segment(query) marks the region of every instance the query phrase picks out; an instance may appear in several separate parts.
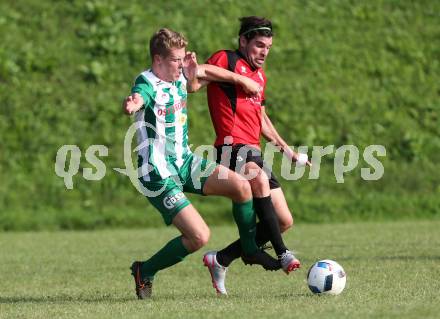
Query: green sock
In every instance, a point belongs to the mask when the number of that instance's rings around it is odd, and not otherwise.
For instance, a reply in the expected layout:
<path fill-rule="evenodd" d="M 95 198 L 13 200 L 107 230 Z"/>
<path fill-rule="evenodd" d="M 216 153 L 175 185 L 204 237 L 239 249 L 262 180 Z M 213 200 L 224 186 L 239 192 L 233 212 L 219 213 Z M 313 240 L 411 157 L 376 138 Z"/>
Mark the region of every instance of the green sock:
<path fill-rule="evenodd" d="M 171 240 L 167 244 L 148 260 L 142 264 L 141 273 L 143 278 L 148 278 L 152 280 L 154 276 L 158 271 L 169 267 L 180 262 L 189 254 L 188 250 L 184 246 L 182 240 L 182 235 Z"/>
<path fill-rule="evenodd" d="M 253 209 L 253 201 L 252 200 L 242 203 L 233 203 L 233 215 L 239 231 L 240 237 L 240 241 L 243 252 L 247 255 L 254 254 L 258 249 L 258 248 L 255 242 L 256 226 L 256 217 L 255 213 Z"/>

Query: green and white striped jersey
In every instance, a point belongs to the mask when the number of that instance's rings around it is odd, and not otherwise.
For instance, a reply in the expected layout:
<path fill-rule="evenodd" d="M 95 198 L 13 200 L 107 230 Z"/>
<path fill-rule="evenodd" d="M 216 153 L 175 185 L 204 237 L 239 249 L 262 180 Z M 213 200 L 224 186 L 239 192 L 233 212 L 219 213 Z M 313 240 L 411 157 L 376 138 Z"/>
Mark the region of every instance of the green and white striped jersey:
<path fill-rule="evenodd" d="M 141 73 L 136 79 L 131 93 L 138 93 L 144 98 L 144 104 L 141 109 L 137 112 L 135 118 L 137 122 L 144 122 L 142 126 L 137 130 L 138 144 L 144 146 L 139 149 L 138 156 L 138 167 L 148 164 L 148 168 L 143 178 L 146 181 L 152 181 L 166 178 L 177 173 L 176 168 L 178 169 L 182 166 L 187 155 L 191 153 L 188 144 L 187 94 L 186 86 L 187 82 L 182 73 L 176 82 L 166 82 L 156 77 L 150 69 Z"/>

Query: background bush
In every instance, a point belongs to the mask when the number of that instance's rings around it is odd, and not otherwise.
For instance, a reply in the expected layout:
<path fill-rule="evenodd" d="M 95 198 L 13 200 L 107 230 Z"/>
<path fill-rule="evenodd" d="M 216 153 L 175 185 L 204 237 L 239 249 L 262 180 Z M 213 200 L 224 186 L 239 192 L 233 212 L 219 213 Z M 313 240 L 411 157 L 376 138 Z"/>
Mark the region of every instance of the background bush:
<path fill-rule="evenodd" d="M 345 183 L 337 184 L 333 172 L 333 156 L 326 156 L 321 165 L 320 179 L 292 181 L 281 180 L 289 203 L 298 221 L 317 222 L 370 219 L 438 218 L 440 209 L 439 163 L 440 137 L 439 113 L 440 75 L 440 3 L 436 1 L 264 1 L 133 1 L 127 4 L 117 1 L 91 1 L 8 0 L 0 2 L 0 102 L 0 230 L 148 226 L 161 225 L 161 220 L 150 204 L 134 189 L 128 178 L 111 169 L 123 166 L 123 138 L 132 119 L 121 114 L 121 101 L 128 94 L 134 77 L 149 65 L 148 41 L 154 31 L 164 26 L 183 32 L 189 40 L 189 49 L 196 51 L 201 62 L 217 49 L 237 47 L 238 17 L 246 15 L 261 15 L 272 19 L 275 27 L 274 44 L 266 65 L 269 81 L 266 95 L 268 112 L 282 136 L 292 145 L 357 145 L 361 152 L 369 144 L 380 144 L 386 146 L 387 156 L 380 159 L 386 169 L 382 180 L 366 182 L 360 178 L 360 168 L 369 166 L 361 162 L 357 168 L 345 176 Z M 211 144 L 214 138 L 204 92 L 189 96 L 190 142 L 195 145 Z M 74 190 L 66 190 L 63 180 L 53 173 L 57 149 L 66 144 L 77 144 L 82 152 L 80 173 L 74 177 Z M 84 181 L 81 168 L 91 167 L 84 158 L 85 149 L 94 144 L 103 144 L 109 148 L 109 156 L 102 158 L 108 168 L 102 181 Z M 190 197 L 210 223 L 232 222 L 229 202 L 223 199 Z"/>

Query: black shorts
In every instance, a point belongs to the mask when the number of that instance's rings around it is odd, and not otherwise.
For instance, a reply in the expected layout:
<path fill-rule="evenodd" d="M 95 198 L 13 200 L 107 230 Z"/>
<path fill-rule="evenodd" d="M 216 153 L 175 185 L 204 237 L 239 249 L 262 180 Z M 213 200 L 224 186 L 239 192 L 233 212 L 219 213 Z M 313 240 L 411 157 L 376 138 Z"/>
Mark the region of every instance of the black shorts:
<path fill-rule="evenodd" d="M 273 174 L 271 168 L 267 167 L 263 159 L 259 150 L 253 147 L 243 144 L 237 144 L 232 146 L 230 145 L 226 145 L 216 146 L 217 154 L 216 162 L 223 165 L 236 172 L 240 172 L 242 167 L 245 163 L 252 162 L 256 163 L 257 165 L 265 171 L 268 176 L 270 176 L 269 181 L 270 189 L 275 189 L 281 187 L 279 183 Z M 228 153 L 231 153 L 229 158 Z"/>

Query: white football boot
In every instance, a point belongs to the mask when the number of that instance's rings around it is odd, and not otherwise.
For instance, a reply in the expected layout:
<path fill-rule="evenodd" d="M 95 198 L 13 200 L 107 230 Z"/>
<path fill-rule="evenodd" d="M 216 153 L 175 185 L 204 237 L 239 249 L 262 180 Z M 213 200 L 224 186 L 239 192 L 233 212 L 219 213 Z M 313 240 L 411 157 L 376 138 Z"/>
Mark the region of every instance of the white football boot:
<path fill-rule="evenodd" d="M 211 276 L 213 287 L 215 288 L 218 295 L 228 295 L 225 287 L 225 279 L 227 268 L 221 265 L 217 262 L 216 256 L 217 252 L 215 251 L 211 251 L 204 254 L 203 261 L 204 265 L 208 268 Z"/>
<path fill-rule="evenodd" d="M 294 255 L 291 251 L 287 250 L 281 255 L 277 257 L 279 258 L 283 271 L 287 274 L 297 269 L 301 266 L 300 262 Z"/>

